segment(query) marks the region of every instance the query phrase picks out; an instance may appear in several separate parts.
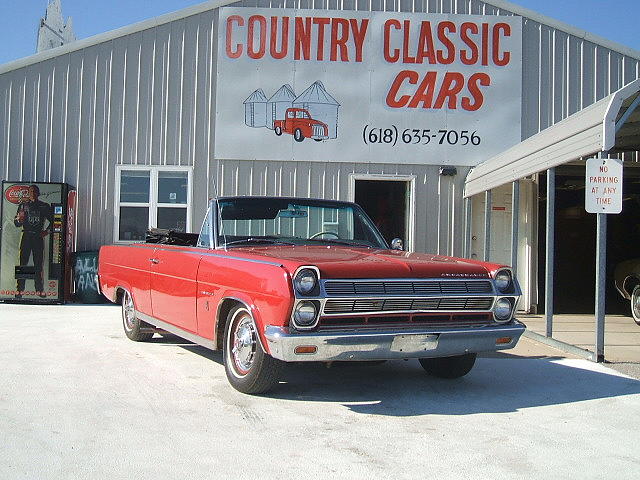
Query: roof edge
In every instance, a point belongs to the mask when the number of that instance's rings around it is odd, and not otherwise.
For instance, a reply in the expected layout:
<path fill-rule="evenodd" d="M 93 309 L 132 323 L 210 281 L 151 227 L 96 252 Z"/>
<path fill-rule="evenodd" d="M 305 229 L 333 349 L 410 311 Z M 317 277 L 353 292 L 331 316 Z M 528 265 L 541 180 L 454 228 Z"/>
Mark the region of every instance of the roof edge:
<path fill-rule="evenodd" d="M 238 2 L 240 0 L 208 0 L 208 1 L 179 10 L 148 19 L 129 25 L 66 44 L 60 47 L 51 49 L 22 58 L 0 65 L 0 74 L 2 74 L 74 52 L 80 50 L 84 49 L 122 37 L 142 31 L 211 10 Z"/>
<path fill-rule="evenodd" d="M 80 50 L 124 36 L 136 33 L 177 20 L 185 18 L 207 11 L 237 3 L 240 0 L 209 0 L 202 3 L 109 31 L 102 33 L 64 45 L 60 47 L 48 50 L 0 65 L 0 74 L 2 74 Z M 486 4 L 499 8 L 524 17 L 617 52 L 630 57 L 640 60 L 640 51 L 578 28 L 505 0 L 481 0 Z"/>
<path fill-rule="evenodd" d="M 564 32 L 574 36 L 604 47 L 630 57 L 640 60 L 640 51 L 598 35 L 545 15 L 506 0 L 480 0 L 485 3 L 500 9 L 506 10 L 517 15 L 521 16 Z"/>

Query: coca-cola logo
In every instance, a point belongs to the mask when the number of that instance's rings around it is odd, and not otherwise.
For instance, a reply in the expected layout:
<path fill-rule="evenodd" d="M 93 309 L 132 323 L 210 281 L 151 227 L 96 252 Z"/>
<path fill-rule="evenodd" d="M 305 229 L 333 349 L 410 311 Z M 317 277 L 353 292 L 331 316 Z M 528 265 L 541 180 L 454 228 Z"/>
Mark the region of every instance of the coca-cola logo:
<path fill-rule="evenodd" d="M 27 202 L 29 199 L 29 185 L 15 185 L 8 188 L 5 192 L 5 198 L 10 202 L 16 204 Z"/>

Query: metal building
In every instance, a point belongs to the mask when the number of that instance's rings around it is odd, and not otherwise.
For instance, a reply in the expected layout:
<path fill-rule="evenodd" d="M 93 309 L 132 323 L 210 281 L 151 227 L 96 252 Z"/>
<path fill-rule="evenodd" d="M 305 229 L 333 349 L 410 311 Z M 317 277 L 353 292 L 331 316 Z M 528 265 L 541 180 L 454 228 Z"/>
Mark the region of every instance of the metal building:
<path fill-rule="evenodd" d="M 215 0 L 87 39 L 0 66 L 0 179 L 28 181 L 64 181 L 77 187 L 79 195 L 78 249 L 90 249 L 116 241 L 134 241 L 148 225 L 198 230 L 208 199 L 217 194 L 285 195 L 357 200 L 384 215 L 392 204 L 396 223 L 388 228 L 402 236 L 410 250 L 462 256 L 464 243 L 463 188 L 470 168 L 601 99 L 639 77 L 640 53 L 503 0 L 355 0 L 229 1 Z M 505 71 L 509 101 L 503 113 L 498 91 L 490 112 L 482 112 L 473 91 L 489 91 L 484 77 L 477 76 L 464 111 L 452 112 L 461 78 L 471 83 L 465 66 L 458 77 L 444 78 L 448 86 L 429 96 L 431 62 L 447 64 L 447 49 L 421 52 L 425 64 L 406 79 L 378 110 L 365 102 L 355 102 L 364 88 L 351 78 L 371 78 L 402 63 L 419 63 L 401 45 L 401 29 L 411 26 L 414 37 L 425 20 L 438 26 L 436 41 L 457 32 L 457 43 L 468 45 L 464 59 L 474 58 L 479 71 L 492 61 L 496 79 Z M 276 137 L 270 128 L 251 129 L 226 121 L 236 115 L 244 120 L 243 100 L 260 87 L 269 94 L 287 83 L 292 91 L 301 91 L 318 80 L 340 104 L 337 139 L 296 144 L 291 136 Z M 524 309 L 536 305 L 537 261 L 534 255 L 538 232 L 538 176 L 521 181 L 519 276 L 525 292 Z M 493 192 L 492 252 L 482 252 L 482 198 L 474 198 L 473 240 L 468 254 L 508 262 L 510 254 L 510 188 Z M 395 134 L 391 124 L 350 131 L 359 109 L 371 118 L 409 102 L 406 87 L 425 83 L 405 121 L 420 117 L 416 109 L 441 108 L 444 134 L 414 128 L 412 123 L 403 124 Z M 245 45 L 224 45 L 225 28 L 244 35 L 243 26 L 252 22 L 253 31 L 282 33 L 284 24 L 269 25 L 261 8 L 282 19 L 291 17 L 290 34 L 297 29 L 288 53 L 280 37 L 265 44 L 247 41 Z M 314 15 L 327 19 L 327 50 L 306 51 L 305 29 L 317 28 L 324 20 L 307 20 Z M 466 157 L 460 145 L 481 143 L 471 132 L 494 122 L 493 139 L 482 138 L 483 151 Z M 345 31 L 351 31 L 350 39 L 364 38 L 366 24 L 373 47 L 347 50 Z M 268 52 L 272 62 L 247 71 L 243 66 Z M 371 55 L 375 48 L 385 48 L 385 58 L 369 64 L 357 57 Z M 486 37 L 502 33 L 502 54 L 490 43 Z M 431 143 L 437 150 L 410 150 L 415 137 L 419 144 Z M 290 72 L 275 60 L 287 55 L 295 68 Z M 390 137 L 406 144 L 396 153 L 386 143 Z M 307 74 L 301 66 L 322 61 L 318 68 Z M 337 64 L 344 64 L 346 74 L 331 72 Z M 503 49 L 511 41 L 511 66 Z M 382 36 L 389 35 L 392 45 L 383 45 Z M 479 40 L 471 47 L 470 35 Z"/>

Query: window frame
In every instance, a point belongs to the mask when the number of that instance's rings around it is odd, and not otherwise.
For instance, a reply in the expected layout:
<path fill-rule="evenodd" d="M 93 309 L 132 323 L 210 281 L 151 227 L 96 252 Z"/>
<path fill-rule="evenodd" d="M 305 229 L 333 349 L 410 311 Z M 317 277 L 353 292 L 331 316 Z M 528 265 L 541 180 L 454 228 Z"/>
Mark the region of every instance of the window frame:
<path fill-rule="evenodd" d="M 144 207 L 149 209 L 148 222 L 147 228 L 157 228 L 158 208 L 186 208 L 186 219 L 185 232 L 191 232 L 192 226 L 193 184 L 193 168 L 188 166 L 160 166 L 138 165 L 117 165 L 115 175 L 114 218 L 114 226 L 113 237 L 114 243 L 127 244 L 140 242 L 140 240 L 123 240 L 119 239 L 120 207 Z M 148 202 L 120 202 L 121 179 L 123 171 L 135 171 L 145 171 L 149 172 L 150 183 L 149 198 Z M 187 196 L 186 203 L 166 203 L 158 202 L 159 172 L 187 172 Z"/>

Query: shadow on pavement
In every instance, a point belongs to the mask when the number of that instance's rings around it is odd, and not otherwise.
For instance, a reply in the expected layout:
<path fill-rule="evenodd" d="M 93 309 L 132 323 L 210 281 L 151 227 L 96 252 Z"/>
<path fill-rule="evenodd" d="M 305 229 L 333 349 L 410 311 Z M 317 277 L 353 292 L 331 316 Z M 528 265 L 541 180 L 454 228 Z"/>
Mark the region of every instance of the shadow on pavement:
<path fill-rule="evenodd" d="M 584 401 L 640 394 L 640 381 L 601 371 L 595 371 L 580 367 L 581 365 L 601 370 L 602 367 L 591 364 L 584 360 L 567 360 L 560 357 L 524 357 L 500 352 L 480 356 L 473 370 L 462 379 L 446 380 L 428 376 L 416 360 L 402 361 L 390 361 L 380 364 L 361 362 L 336 362 L 329 368 L 320 363 L 300 363 L 287 365 L 279 385 L 263 396 L 291 401 L 342 403 L 356 413 L 387 416 L 452 415 L 513 412 L 525 408 L 574 403 Z M 223 361 L 221 352 L 215 352 L 173 336 L 152 339 L 152 343 L 177 345 L 222 365 Z"/>

